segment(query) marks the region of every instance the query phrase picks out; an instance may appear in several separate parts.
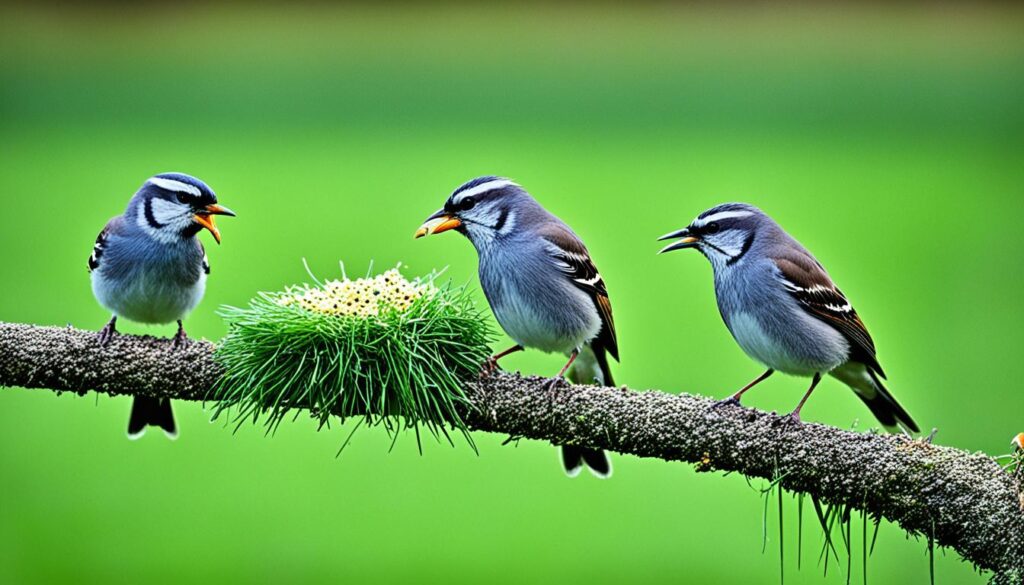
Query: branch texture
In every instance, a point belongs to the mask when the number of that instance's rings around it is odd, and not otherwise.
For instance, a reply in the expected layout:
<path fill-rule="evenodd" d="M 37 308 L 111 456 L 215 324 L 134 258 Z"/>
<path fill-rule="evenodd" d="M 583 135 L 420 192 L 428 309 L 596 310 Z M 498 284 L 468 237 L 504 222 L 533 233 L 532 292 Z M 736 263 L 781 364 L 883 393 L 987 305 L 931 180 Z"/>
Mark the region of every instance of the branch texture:
<path fill-rule="evenodd" d="M 787 424 L 777 415 L 735 406 L 713 407 L 713 400 L 692 395 L 587 386 L 561 386 L 553 402 L 545 391 L 548 379 L 503 373 L 470 384 L 466 389 L 473 406 L 461 414 L 471 429 L 563 444 L 580 444 L 638 456 L 696 463 L 701 471 L 721 470 L 778 481 L 784 489 L 809 494 L 828 503 L 846 505 L 897 523 L 906 530 L 956 550 L 965 559 L 994 574 L 992 583 L 1024 583 L 1024 502 L 1020 482 L 988 456 L 891 435 L 855 433 L 812 423 Z M 0 385 L 74 392 L 157 396 L 183 400 L 203 400 L 223 371 L 212 358 L 213 343 L 194 340 L 174 351 L 169 341 L 146 336 L 117 336 L 106 348 L 99 347 L 93 332 L 62 328 L 0 323 Z"/>

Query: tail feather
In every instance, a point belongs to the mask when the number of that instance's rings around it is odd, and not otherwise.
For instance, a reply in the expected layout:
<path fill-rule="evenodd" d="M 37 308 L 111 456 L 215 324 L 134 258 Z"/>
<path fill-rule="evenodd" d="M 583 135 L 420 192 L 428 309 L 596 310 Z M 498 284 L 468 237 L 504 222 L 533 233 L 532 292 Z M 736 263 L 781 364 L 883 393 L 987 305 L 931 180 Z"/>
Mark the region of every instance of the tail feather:
<path fill-rule="evenodd" d="M 879 422 L 890 432 L 900 432 L 901 429 L 911 433 L 918 433 L 920 430 L 909 414 L 895 399 L 872 369 L 861 363 L 851 362 L 831 372 L 834 376 L 850 386 L 866 405 Z"/>
<path fill-rule="evenodd" d="M 563 445 L 560 449 L 562 463 L 564 471 L 568 477 L 573 478 L 579 475 L 584 465 L 581 447 L 568 445 Z"/>
<path fill-rule="evenodd" d="M 890 420 L 912 433 L 917 433 L 921 430 L 905 409 L 897 402 L 893 396 L 883 384 L 875 372 L 869 369 L 868 371 L 877 391 L 876 396 L 870 399 L 861 396 L 868 407 L 880 422 L 885 423 L 883 419 Z"/>
<path fill-rule="evenodd" d="M 591 473 L 598 478 L 606 479 L 612 476 L 612 469 L 611 462 L 606 452 L 600 449 L 581 449 L 582 458 Z"/>
<path fill-rule="evenodd" d="M 615 386 L 615 382 L 609 366 L 608 353 L 603 345 L 596 338 L 591 344 L 591 349 L 601 374 L 600 384 L 606 386 Z"/>
<path fill-rule="evenodd" d="M 606 452 L 600 449 L 591 449 L 579 446 L 563 445 L 561 451 L 563 469 L 568 477 L 577 477 L 585 465 L 593 475 L 602 479 L 609 478 L 612 474 L 612 466 Z"/>
<path fill-rule="evenodd" d="M 568 374 L 568 378 L 575 384 L 613 386 L 614 382 L 608 365 L 607 352 L 597 342 L 583 348 L 573 367 Z M 612 472 L 611 462 L 604 450 L 568 445 L 562 445 L 561 450 L 563 467 L 568 477 L 576 477 L 585 465 L 595 476 L 603 479 L 611 476 Z"/>
<path fill-rule="evenodd" d="M 589 385 L 611 386 L 615 385 L 609 365 L 607 352 L 596 342 L 582 348 L 578 357 L 567 376 L 574 384 Z"/>
<path fill-rule="evenodd" d="M 166 398 L 158 398 L 142 396 L 136 396 L 133 400 L 128 427 L 128 438 L 134 440 L 140 438 L 145 432 L 147 426 L 153 426 L 161 428 L 170 439 L 177 439 L 178 433 L 170 401 Z"/>

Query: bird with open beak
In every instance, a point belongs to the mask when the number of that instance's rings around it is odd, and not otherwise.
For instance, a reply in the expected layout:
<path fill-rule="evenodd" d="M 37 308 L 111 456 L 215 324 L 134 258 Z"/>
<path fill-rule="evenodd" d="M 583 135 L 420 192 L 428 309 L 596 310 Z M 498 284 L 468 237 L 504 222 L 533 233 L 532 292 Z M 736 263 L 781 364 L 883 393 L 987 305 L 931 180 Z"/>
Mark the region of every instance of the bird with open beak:
<path fill-rule="evenodd" d="M 660 252 L 692 248 L 701 252 L 712 263 L 716 298 L 722 318 L 735 339 L 746 354 L 769 368 L 725 402 L 738 403 L 743 394 L 776 372 L 812 378 L 810 386 L 790 417 L 798 421 L 801 409 L 824 375 L 831 375 L 843 382 L 859 396 L 878 420 L 890 431 L 918 432 L 918 426 L 882 383 L 885 375 L 876 357 L 875 345 L 864 324 L 850 303 L 815 257 L 768 215 L 756 207 L 742 203 L 725 203 L 703 212 L 685 228 L 665 235 L 661 239 L 678 239 Z"/>
<path fill-rule="evenodd" d="M 140 323 L 163 324 L 177 321 L 178 330 L 173 345 L 178 347 L 187 338 L 181 321 L 202 299 L 210 267 L 203 247 L 197 236 L 205 228 L 219 244 L 222 237 L 214 219 L 216 215 L 235 216 L 234 212 L 219 204 L 213 191 L 199 179 L 180 173 L 163 173 L 148 179 L 130 200 L 124 213 L 111 219 L 96 239 L 88 265 L 91 275 L 93 293 L 99 303 L 114 314 L 99 335 L 99 342 L 104 346 L 114 338 L 118 316 Z M 167 399 L 139 396 L 134 398 L 128 429 L 129 438 L 137 438 L 143 434 L 147 425 L 159 426 L 172 438 L 178 435 L 170 403 Z"/>
<path fill-rule="evenodd" d="M 516 343 L 513 347 L 492 357 L 484 370 L 487 374 L 495 369 L 500 358 L 528 347 L 568 355 L 568 361 L 552 381 L 550 389 L 569 371 L 570 379 L 581 384 L 614 385 L 608 363 L 608 354 L 618 360 L 617 342 L 610 301 L 605 285 L 582 241 L 564 222 L 546 210 L 519 185 L 505 178 L 486 176 L 467 182 L 452 193 L 442 209 L 430 216 L 416 232 L 417 237 L 454 230 L 466 236 L 478 251 L 481 286 L 499 324 Z M 562 446 L 562 463 L 567 474 L 574 477 L 585 465 L 598 477 L 608 477 L 611 473 L 610 461 L 602 450 L 578 446 Z"/>

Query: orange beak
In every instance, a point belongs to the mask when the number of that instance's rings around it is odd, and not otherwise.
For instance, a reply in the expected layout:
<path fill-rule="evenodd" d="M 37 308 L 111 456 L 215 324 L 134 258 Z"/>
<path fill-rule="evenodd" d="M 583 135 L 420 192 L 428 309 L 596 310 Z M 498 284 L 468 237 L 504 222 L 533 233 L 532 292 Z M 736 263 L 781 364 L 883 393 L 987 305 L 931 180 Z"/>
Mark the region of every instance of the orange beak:
<path fill-rule="evenodd" d="M 196 212 L 193 219 L 204 228 L 209 230 L 218 244 L 221 242 L 221 236 L 219 230 L 216 226 L 213 215 L 237 216 L 234 212 L 227 208 L 217 204 L 207 205 L 204 210 Z"/>
<path fill-rule="evenodd" d="M 462 225 L 461 220 L 453 216 L 444 210 L 440 210 L 428 218 L 416 232 L 413 238 L 419 238 L 428 235 L 441 233 L 458 227 Z"/>

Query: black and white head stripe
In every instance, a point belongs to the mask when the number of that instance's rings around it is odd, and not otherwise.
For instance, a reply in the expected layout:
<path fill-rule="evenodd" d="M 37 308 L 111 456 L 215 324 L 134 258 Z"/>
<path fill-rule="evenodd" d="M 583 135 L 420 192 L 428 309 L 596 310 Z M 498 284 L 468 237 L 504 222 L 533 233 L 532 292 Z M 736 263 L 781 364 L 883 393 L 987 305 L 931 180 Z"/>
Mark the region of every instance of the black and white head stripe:
<path fill-rule="evenodd" d="M 503 189 L 510 186 L 518 186 L 515 182 L 509 179 L 495 176 L 483 176 L 467 182 L 455 190 L 449 198 L 446 207 L 449 206 L 454 209 L 458 209 L 464 201 L 471 198 L 477 200 L 491 192 Z"/>
<path fill-rule="evenodd" d="M 198 200 L 208 200 L 212 202 L 216 202 L 216 197 L 213 191 L 202 181 L 189 175 L 182 173 L 163 173 L 152 177 L 147 180 L 147 185 L 151 185 L 163 190 L 177 195 L 181 195 Z"/>
<path fill-rule="evenodd" d="M 701 228 L 714 223 L 720 224 L 724 221 L 748 218 L 762 213 L 757 208 L 747 204 L 739 203 L 726 203 L 712 208 L 700 214 L 691 224 L 691 228 Z"/>
<path fill-rule="evenodd" d="M 199 197 L 203 194 L 200 189 L 194 185 L 176 180 L 157 176 L 149 179 L 148 183 L 169 191 L 177 193 L 184 193 L 195 197 Z"/>
<path fill-rule="evenodd" d="M 151 236 L 164 243 L 170 243 L 180 240 L 183 234 L 193 235 L 201 228 L 195 221 L 195 211 L 217 203 L 216 195 L 203 181 L 183 173 L 162 173 L 148 179 L 129 204 L 128 213 L 139 227 L 143 229 Z"/>
<path fill-rule="evenodd" d="M 689 235 L 699 238 L 698 248 L 714 263 L 721 263 L 725 266 L 731 266 L 739 262 L 750 250 L 756 236 L 758 221 L 765 215 L 758 208 L 744 203 L 725 203 L 712 208 L 700 214 L 687 228 Z"/>

